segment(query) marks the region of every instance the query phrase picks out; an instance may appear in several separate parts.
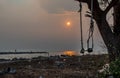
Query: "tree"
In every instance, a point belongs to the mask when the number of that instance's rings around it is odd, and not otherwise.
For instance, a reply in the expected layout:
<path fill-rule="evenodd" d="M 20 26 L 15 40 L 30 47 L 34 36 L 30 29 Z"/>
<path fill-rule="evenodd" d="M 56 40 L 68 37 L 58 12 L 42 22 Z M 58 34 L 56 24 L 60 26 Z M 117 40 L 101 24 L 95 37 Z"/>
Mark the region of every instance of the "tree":
<path fill-rule="evenodd" d="M 102 1 L 103 1 L 105 5 L 107 1 L 108 3 L 108 5 L 103 11 L 100 7 L 100 3 L 99 2 L 100 0 L 93 0 L 93 17 L 96 22 L 97 25 L 100 33 L 107 48 L 110 60 L 111 61 L 115 60 L 116 58 L 120 56 L 120 0 L 111 0 L 108 2 L 108 0 L 101 0 Z M 114 8 L 114 15 L 113 13 L 114 17 L 114 22 L 113 31 L 110 27 L 110 25 L 109 25 L 107 20 L 106 19 L 107 13 L 111 10 L 109 9 Z M 89 9 L 91 9 L 91 0 L 75 0 L 81 2 L 82 2 L 87 4 Z"/>

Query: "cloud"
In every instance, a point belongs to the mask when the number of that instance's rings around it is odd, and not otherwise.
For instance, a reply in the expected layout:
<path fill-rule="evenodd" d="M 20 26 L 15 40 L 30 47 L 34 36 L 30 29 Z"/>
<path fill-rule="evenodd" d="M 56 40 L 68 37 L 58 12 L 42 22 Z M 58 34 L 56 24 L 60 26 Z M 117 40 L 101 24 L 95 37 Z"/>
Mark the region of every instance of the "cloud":
<path fill-rule="evenodd" d="M 77 11 L 78 7 L 77 3 L 73 0 L 41 0 L 40 3 L 41 7 L 49 13 L 63 13 L 65 11 Z"/>
<path fill-rule="evenodd" d="M 76 1 L 72 0 L 0 0 L 0 43 L 0 49 L 4 48 L 6 49 L 4 50 L 13 48 L 14 50 L 15 48 L 22 49 L 20 48 L 27 49 L 34 49 L 39 48 L 37 49 L 42 49 L 47 50 L 45 49 L 54 50 L 59 50 L 74 49 L 72 50 L 78 49 L 80 48 L 79 43 L 80 39 L 79 22 L 79 13 L 76 12 L 80 9 L 79 8 L 78 4 Z M 89 26 L 89 22 L 88 18 L 83 17 L 84 35 L 84 39 L 86 39 L 87 36 L 86 31 L 88 30 Z M 70 29 L 65 28 L 65 24 L 67 20 L 71 21 L 72 25 L 72 28 Z M 84 15 L 85 11 L 87 10 L 86 6 L 83 6 L 82 14 Z"/>

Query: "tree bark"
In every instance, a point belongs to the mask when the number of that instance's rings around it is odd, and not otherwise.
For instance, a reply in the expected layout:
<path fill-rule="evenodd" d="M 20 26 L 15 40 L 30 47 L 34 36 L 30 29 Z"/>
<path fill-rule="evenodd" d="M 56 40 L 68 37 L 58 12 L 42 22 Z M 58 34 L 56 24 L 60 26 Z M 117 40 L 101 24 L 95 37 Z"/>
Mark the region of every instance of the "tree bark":
<path fill-rule="evenodd" d="M 102 35 L 103 40 L 107 48 L 109 56 L 110 61 L 116 60 L 115 59 L 116 55 L 113 48 L 115 44 L 113 41 L 114 41 L 114 38 L 112 37 L 114 37 L 110 27 L 109 26 L 109 25 L 106 19 L 106 15 L 104 14 L 102 14 L 99 18 L 98 20 L 98 17 L 95 17 L 95 20 L 96 22 L 101 35 Z"/>
<path fill-rule="evenodd" d="M 120 57 L 120 0 L 114 7 L 114 35 L 116 43 L 117 53 L 118 57 Z"/>

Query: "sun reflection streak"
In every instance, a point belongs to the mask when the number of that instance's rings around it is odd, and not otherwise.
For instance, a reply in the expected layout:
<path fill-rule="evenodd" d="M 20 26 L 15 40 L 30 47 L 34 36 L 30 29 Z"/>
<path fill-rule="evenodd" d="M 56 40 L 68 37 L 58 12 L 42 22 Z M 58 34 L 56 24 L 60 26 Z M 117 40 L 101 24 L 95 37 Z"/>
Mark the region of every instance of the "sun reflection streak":
<path fill-rule="evenodd" d="M 78 54 L 74 51 L 64 51 L 64 55 L 73 56 Z"/>

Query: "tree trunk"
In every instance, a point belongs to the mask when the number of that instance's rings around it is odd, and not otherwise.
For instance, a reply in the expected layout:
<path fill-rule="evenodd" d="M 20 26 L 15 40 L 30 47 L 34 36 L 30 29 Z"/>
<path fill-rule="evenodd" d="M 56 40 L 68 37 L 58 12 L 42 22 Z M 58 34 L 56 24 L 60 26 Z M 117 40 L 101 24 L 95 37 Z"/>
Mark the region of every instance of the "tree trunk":
<path fill-rule="evenodd" d="M 114 61 L 116 58 L 120 57 L 120 3 L 118 3 L 115 7 L 115 12 L 114 17 L 115 15 L 115 22 L 114 20 L 115 23 L 114 30 L 111 30 L 110 26 L 107 21 L 106 18 L 106 14 L 108 14 L 104 11 L 100 11 L 98 7 L 97 10 L 99 10 L 99 12 L 95 10 L 97 9 L 95 7 L 94 10 L 95 8 L 94 13 L 94 18 L 96 22 L 101 35 L 106 46 L 108 51 L 110 61 Z"/>
<path fill-rule="evenodd" d="M 113 33 L 106 19 L 106 14 L 103 13 L 105 12 L 101 13 L 99 11 L 100 14 L 97 14 L 97 17 L 95 16 L 94 18 L 96 22 L 101 35 L 106 46 L 108 51 L 110 61 L 114 61 L 116 58 L 120 57 L 120 5 L 118 5 L 117 7 L 116 5 L 115 12 L 115 18 L 116 16 L 115 20 L 116 18 L 115 23 L 114 29 Z M 99 15 L 99 18 L 98 16 Z"/>
<path fill-rule="evenodd" d="M 120 3 L 118 4 L 114 7 L 114 30 L 112 31 L 106 19 L 106 13 L 105 15 L 103 11 L 101 14 L 100 12 L 98 12 L 97 16 L 95 12 L 95 16 L 96 15 L 94 18 L 98 26 L 98 28 L 105 44 L 107 48 L 109 56 L 110 61 L 112 61 L 119 57 L 120 57 Z"/>
<path fill-rule="evenodd" d="M 117 54 L 118 56 L 116 57 L 120 57 L 120 0 L 114 8 L 114 34 L 116 45 L 117 50 Z"/>
<path fill-rule="evenodd" d="M 94 18 L 96 22 L 101 35 L 105 44 L 107 48 L 110 60 L 111 61 L 115 60 L 116 54 L 117 56 L 116 52 L 114 52 L 113 46 L 116 44 L 113 42 L 114 40 L 113 36 L 114 37 L 109 25 L 106 19 L 106 14 L 102 13 L 101 12 L 101 16 L 99 13 L 99 17 L 94 17 Z"/>

